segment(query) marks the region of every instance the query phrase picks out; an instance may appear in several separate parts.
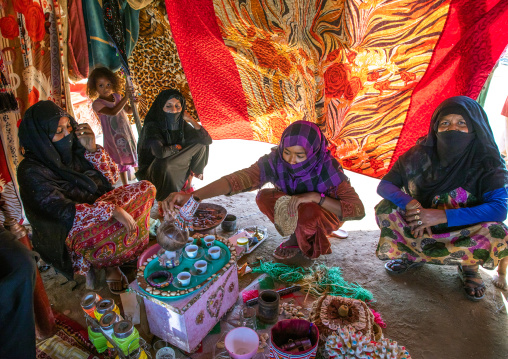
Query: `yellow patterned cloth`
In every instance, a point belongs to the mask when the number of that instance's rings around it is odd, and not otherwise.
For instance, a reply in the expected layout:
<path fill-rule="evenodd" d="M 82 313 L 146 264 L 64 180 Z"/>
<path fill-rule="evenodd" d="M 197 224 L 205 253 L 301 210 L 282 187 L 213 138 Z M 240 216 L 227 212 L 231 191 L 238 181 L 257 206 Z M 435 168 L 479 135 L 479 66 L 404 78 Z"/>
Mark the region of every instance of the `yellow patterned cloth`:
<path fill-rule="evenodd" d="M 155 2 L 142 9 L 139 14 L 140 28 L 138 41 L 132 54 L 129 58 L 129 67 L 133 78 L 141 95 L 139 109 L 139 117 L 143 120 L 157 95 L 164 89 L 178 89 L 186 99 L 186 107 L 188 112 L 196 118 L 197 117 L 189 87 L 183 70 L 167 19 L 164 2 Z"/>
<path fill-rule="evenodd" d="M 413 145 L 418 138 L 426 133 L 432 111 L 443 99 L 456 95 L 466 95 L 476 98 L 486 78 L 508 42 L 508 7 L 499 0 L 487 0 L 480 11 L 473 0 L 408 0 L 396 1 L 368 0 L 296 0 L 292 1 L 234 0 L 196 0 L 191 2 L 167 2 L 167 10 L 173 36 L 200 117 L 213 138 L 242 138 L 277 143 L 284 129 L 292 122 L 303 119 L 319 123 L 330 142 L 332 151 L 345 168 L 371 176 L 382 177 L 396 157 Z"/>

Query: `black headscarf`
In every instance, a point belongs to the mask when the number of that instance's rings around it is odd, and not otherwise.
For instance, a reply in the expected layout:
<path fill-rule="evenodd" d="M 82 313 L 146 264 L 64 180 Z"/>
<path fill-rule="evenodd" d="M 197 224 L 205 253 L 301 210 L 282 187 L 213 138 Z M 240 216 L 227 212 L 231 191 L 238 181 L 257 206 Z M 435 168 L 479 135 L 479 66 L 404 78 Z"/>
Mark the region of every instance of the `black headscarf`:
<path fill-rule="evenodd" d="M 184 133 L 185 122 L 183 118 L 186 107 L 186 100 L 180 92 L 171 88 L 170 90 L 163 90 L 156 98 L 152 104 L 145 118 L 143 126 L 138 143 L 138 151 L 139 173 L 143 173 L 150 165 L 155 158 L 150 149 L 150 142 L 162 140 L 164 146 L 168 146 L 178 144 L 184 147 L 186 143 Z M 179 100 L 182 108 L 181 112 L 174 114 L 169 114 L 163 111 L 166 102 L 171 98 L 175 98 Z"/>
<path fill-rule="evenodd" d="M 91 194 L 96 198 L 113 189 L 108 181 L 99 171 L 95 170 L 93 166 L 84 156 L 86 150 L 81 144 L 73 132 L 58 142 L 68 141 L 72 143 L 70 153 L 61 155 L 52 140 L 57 130 L 60 117 L 68 117 L 74 131 L 77 123 L 72 116 L 51 101 L 40 101 L 26 111 L 20 125 L 18 134 L 20 143 L 24 150 L 24 157 L 41 163 L 57 174 L 64 180 Z"/>
<path fill-rule="evenodd" d="M 405 188 L 406 192 L 416 199 L 425 207 L 430 207 L 432 200 L 436 195 L 440 195 L 460 187 L 465 189 L 480 199 L 485 193 L 508 185 L 508 176 L 505 163 L 501 156 L 497 146 L 485 112 L 477 102 L 466 96 L 457 96 L 446 100 L 437 107 L 432 116 L 427 137 L 419 144 L 414 146 L 399 158 L 391 170 L 383 179 L 391 182 L 400 187 Z M 438 132 L 438 119 L 450 114 L 459 114 L 466 120 L 469 132 L 449 131 Z"/>
<path fill-rule="evenodd" d="M 145 118 L 142 135 L 149 136 L 152 129 L 156 129 L 160 134 L 162 132 L 166 141 L 165 145 L 179 144 L 183 147 L 185 144 L 184 131 L 184 124 L 185 122 L 183 118 L 186 107 L 186 101 L 182 94 L 178 91 L 173 89 L 168 90 L 164 90 L 156 97 Z M 182 108 L 181 112 L 175 114 L 163 112 L 163 109 L 167 101 L 173 98 L 179 100 Z"/>
<path fill-rule="evenodd" d="M 43 259 L 69 278 L 72 278 L 72 262 L 65 243 L 66 238 L 73 225 L 76 212 L 75 204 L 82 203 L 93 204 L 97 198 L 113 188 L 106 178 L 89 163 L 84 157 L 85 149 L 80 143 L 73 131 L 58 142 L 51 142 L 56 131 L 61 117 L 68 117 L 74 130 L 77 126 L 76 121 L 66 112 L 50 101 L 40 101 L 26 111 L 19 128 L 19 135 L 20 143 L 24 150 L 25 157 L 18 166 L 17 175 L 21 197 L 26 215 L 32 226 L 33 231 L 32 242 L 36 251 L 40 253 Z"/>

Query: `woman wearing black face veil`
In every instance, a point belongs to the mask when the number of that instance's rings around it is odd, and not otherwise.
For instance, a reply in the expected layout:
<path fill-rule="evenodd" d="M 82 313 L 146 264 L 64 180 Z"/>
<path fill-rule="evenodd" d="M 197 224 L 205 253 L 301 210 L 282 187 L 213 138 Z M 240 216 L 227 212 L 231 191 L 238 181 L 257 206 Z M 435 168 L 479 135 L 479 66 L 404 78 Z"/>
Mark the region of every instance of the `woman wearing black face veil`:
<path fill-rule="evenodd" d="M 434 112 L 427 137 L 400 157 L 378 187 L 378 193 L 385 199 L 376 206 L 376 216 L 381 233 L 377 254 L 380 259 L 389 260 L 384 267 L 391 274 L 399 274 L 423 264 L 458 265 L 459 274 L 462 280 L 464 292 L 468 299 L 475 301 L 482 299 L 485 292 L 485 286 L 478 271 L 480 265 L 491 270 L 498 265 L 498 275 L 493 282 L 497 287 L 506 287 L 505 273 L 508 262 L 508 228 L 502 223 L 507 217 L 507 171 L 494 140 L 485 112 L 474 100 L 463 95 L 445 100 Z"/>
<path fill-rule="evenodd" d="M 208 161 L 208 147 L 213 141 L 205 129 L 190 116 L 185 110 L 185 98 L 177 90 L 164 90 L 157 96 L 145 118 L 144 125 L 138 143 L 138 155 L 139 169 L 135 176 L 141 180 L 147 180 L 153 183 L 157 190 L 156 200 L 163 201 L 170 193 L 190 190 L 191 186 L 190 182 L 193 176 L 202 179 L 204 169 Z"/>
<path fill-rule="evenodd" d="M 19 127 L 19 138 L 25 157 L 18 167 L 17 175 L 21 197 L 26 215 L 33 229 L 32 243 L 43 259 L 67 276 L 72 278 L 73 272 L 84 275 L 90 273 L 91 268 L 106 268 L 106 282 L 113 293 L 122 292 L 128 285 L 127 279 L 118 267 L 128 261 L 135 260 L 148 244 L 147 218 L 156 193 L 153 185 L 146 181 L 113 189 L 112 184 L 118 180 L 119 174 L 118 167 L 101 146 L 95 145 L 95 135 L 88 124 L 79 124 L 66 112 L 50 101 L 40 101 L 27 110 Z"/>

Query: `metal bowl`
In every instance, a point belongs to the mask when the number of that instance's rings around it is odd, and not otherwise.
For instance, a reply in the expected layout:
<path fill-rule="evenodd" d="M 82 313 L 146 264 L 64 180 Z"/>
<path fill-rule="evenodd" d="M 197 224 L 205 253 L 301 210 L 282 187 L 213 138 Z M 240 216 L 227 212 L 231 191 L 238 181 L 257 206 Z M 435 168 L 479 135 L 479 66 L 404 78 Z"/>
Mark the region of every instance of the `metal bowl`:
<path fill-rule="evenodd" d="M 196 219 L 200 213 L 204 213 L 208 210 L 212 210 L 217 212 L 220 217 L 211 224 L 202 226 L 199 226 L 193 223 L 193 232 L 198 233 L 205 233 L 215 228 L 221 224 L 224 220 L 227 215 L 227 209 L 219 205 L 210 203 L 200 203 L 194 217 Z"/>

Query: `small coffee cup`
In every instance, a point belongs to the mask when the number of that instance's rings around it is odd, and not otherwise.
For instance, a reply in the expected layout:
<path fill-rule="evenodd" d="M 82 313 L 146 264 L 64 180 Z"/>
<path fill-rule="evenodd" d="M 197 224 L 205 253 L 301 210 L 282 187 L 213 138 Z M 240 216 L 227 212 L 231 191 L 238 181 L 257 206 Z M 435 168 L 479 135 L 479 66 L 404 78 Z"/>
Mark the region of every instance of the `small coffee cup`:
<path fill-rule="evenodd" d="M 204 260 L 199 260 L 194 263 L 195 270 L 196 269 L 197 274 L 202 274 L 206 272 L 207 268 L 207 262 Z"/>
<path fill-rule="evenodd" d="M 215 240 L 215 236 L 213 235 L 208 235 L 204 237 L 204 241 L 207 248 L 209 248 L 213 246 Z"/>
<path fill-rule="evenodd" d="M 189 272 L 185 272 L 185 271 L 178 274 L 177 277 L 178 280 L 182 286 L 188 286 L 190 283 L 191 278 L 191 274 Z"/>
<path fill-rule="evenodd" d="M 212 247 L 208 249 L 208 253 L 211 258 L 215 260 L 218 259 L 219 259 L 221 252 L 221 248 L 217 246 L 212 246 Z"/>
<path fill-rule="evenodd" d="M 186 245 L 186 246 L 191 245 L 195 244 L 194 243 L 194 238 L 190 237 L 191 238 L 188 238 Z"/>
<path fill-rule="evenodd" d="M 186 253 L 189 258 L 194 258 L 196 257 L 198 253 L 198 249 L 199 249 L 197 245 L 189 245 L 185 247 L 185 249 Z"/>

